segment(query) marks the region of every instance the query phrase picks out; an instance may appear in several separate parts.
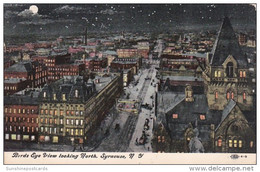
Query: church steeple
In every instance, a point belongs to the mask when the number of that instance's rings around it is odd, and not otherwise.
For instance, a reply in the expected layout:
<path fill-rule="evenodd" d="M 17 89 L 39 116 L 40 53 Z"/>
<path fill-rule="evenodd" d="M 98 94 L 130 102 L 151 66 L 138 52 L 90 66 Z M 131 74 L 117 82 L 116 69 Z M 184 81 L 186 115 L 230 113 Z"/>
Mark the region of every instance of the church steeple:
<path fill-rule="evenodd" d="M 238 39 L 233 29 L 230 21 L 228 17 L 225 17 L 221 26 L 215 43 L 212 52 L 212 57 L 210 63 L 211 66 L 221 66 L 228 56 L 230 55 L 234 57 L 240 67 L 247 67 L 247 61 L 246 57 L 242 51 L 239 44 Z"/>

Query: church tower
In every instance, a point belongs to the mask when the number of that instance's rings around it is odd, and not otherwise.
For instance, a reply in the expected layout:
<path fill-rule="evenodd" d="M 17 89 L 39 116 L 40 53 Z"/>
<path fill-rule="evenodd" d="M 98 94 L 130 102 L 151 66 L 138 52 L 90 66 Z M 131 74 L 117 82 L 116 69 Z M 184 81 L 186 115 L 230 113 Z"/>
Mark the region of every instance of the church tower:
<path fill-rule="evenodd" d="M 244 110 L 248 110 L 252 108 L 253 104 L 252 81 L 249 75 L 249 71 L 247 59 L 245 55 L 242 51 L 240 47 L 239 43 L 228 17 L 225 17 L 221 26 L 217 37 L 211 53 L 208 56 L 206 62 L 206 68 L 203 74 L 204 81 L 205 85 L 205 92 L 207 96 L 208 104 L 210 109 L 217 110 L 223 110 L 228 103 L 231 99 L 238 103 Z"/>

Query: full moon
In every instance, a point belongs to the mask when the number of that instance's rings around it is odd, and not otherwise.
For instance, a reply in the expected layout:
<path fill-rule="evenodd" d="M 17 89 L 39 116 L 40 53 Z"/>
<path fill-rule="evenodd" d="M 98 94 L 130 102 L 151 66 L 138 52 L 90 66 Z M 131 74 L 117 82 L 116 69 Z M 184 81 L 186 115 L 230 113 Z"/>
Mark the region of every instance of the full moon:
<path fill-rule="evenodd" d="M 33 14 L 36 14 L 38 11 L 38 7 L 35 5 L 31 5 L 33 6 L 30 6 L 29 10 L 32 11 Z"/>

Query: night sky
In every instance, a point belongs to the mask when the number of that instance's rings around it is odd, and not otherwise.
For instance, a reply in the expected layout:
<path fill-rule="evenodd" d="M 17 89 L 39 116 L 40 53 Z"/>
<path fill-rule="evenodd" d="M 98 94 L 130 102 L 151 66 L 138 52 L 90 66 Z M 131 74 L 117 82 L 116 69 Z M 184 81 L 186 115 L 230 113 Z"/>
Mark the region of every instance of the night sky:
<path fill-rule="evenodd" d="M 128 31 L 132 32 L 139 31 L 165 31 L 186 30 L 202 30 L 219 28 L 223 16 L 227 16 L 230 17 L 234 28 L 240 30 L 247 30 L 256 28 L 256 11 L 255 6 L 243 4 L 237 5 L 205 4 L 206 5 L 198 4 L 59 4 L 4 4 L 4 32 L 5 36 L 16 35 L 38 34 L 41 35 L 70 35 L 83 32 L 85 27 L 88 26 L 88 30 L 97 32 L 102 31 Z M 36 5 L 38 8 L 38 12 L 34 13 L 28 9 L 32 5 Z"/>

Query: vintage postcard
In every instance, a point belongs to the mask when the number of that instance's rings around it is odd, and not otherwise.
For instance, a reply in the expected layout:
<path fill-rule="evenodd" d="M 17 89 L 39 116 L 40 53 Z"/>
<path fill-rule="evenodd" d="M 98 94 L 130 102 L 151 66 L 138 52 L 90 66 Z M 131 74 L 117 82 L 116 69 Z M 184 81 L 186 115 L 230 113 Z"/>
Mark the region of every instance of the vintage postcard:
<path fill-rule="evenodd" d="M 57 3 L 3 3 L 3 10 L 3 76 L 3 140 L 4 146 L 3 159 L 4 165 L 93 164 L 219 164 L 256 165 L 256 11 L 256 4 L 195 4 L 161 3 L 154 4 L 114 3 L 73 4 Z"/>

